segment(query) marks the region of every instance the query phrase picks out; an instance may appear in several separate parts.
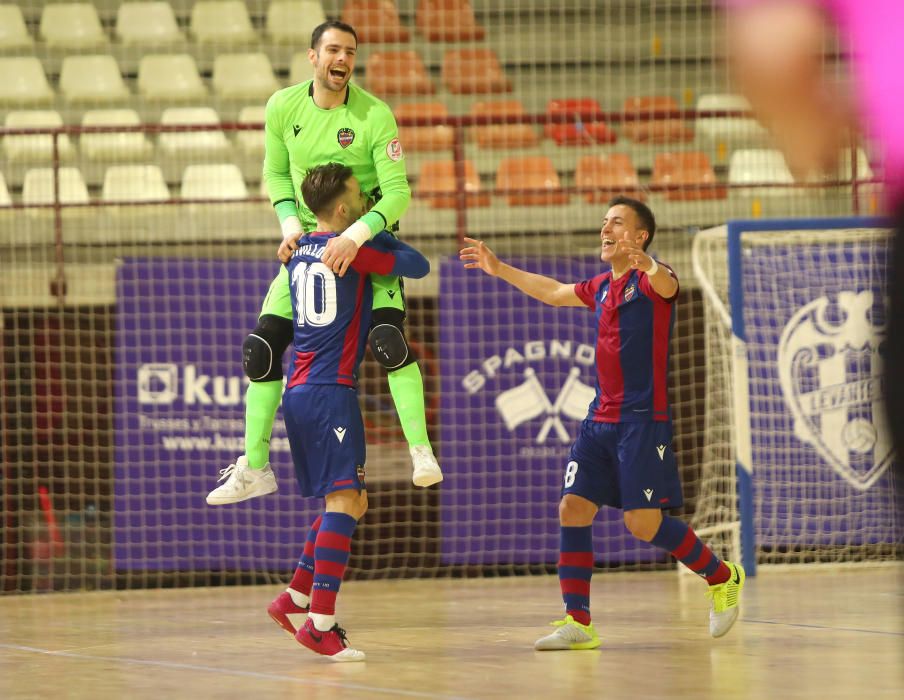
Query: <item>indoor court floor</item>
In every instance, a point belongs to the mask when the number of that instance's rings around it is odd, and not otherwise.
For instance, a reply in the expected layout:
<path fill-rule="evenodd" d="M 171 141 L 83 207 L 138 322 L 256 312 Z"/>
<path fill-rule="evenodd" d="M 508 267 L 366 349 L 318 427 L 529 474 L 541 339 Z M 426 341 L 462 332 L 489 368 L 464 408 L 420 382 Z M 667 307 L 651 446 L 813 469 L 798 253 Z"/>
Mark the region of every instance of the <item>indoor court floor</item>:
<path fill-rule="evenodd" d="M 631 698 L 744 700 L 748 698 L 904 698 L 904 565 L 881 566 L 764 568 L 745 585 L 740 618 L 728 636 L 714 641 L 707 632 L 708 603 L 701 580 L 673 573 L 598 573 L 593 577 L 592 609 L 603 647 L 592 651 L 534 652 L 532 644 L 561 613 L 557 579 L 552 576 L 454 580 L 351 581 L 343 585 L 337 613 L 354 647 L 367 652 L 366 662 L 338 664 L 312 654 L 274 624 L 266 614 L 267 604 L 282 590 L 279 586 L 4 596 L 0 601 L 0 699 L 37 699 L 302 698 L 306 700 L 385 698 Z"/>

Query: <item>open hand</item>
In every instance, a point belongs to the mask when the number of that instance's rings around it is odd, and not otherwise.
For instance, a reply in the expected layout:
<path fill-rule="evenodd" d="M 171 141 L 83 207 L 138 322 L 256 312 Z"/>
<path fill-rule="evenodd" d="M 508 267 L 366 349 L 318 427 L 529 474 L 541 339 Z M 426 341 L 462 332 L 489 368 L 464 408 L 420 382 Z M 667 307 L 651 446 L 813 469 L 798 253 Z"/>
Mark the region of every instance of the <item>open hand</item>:
<path fill-rule="evenodd" d="M 460 259 L 465 263 L 464 268 L 478 268 L 493 276 L 498 274 L 500 263 L 493 251 L 482 242 L 465 236 L 464 241 L 468 245 L 460 250 Z"/>
<path fill-rule="evenodd" d="M 356 257 L 358 250 L 358 246 L 354 241 L 346 237 L 338 236 L 332 238 L 327 241 L 327 245 L 321 260 L 324 264 L 331 268 L 333 272 L 342 277 Z"/>

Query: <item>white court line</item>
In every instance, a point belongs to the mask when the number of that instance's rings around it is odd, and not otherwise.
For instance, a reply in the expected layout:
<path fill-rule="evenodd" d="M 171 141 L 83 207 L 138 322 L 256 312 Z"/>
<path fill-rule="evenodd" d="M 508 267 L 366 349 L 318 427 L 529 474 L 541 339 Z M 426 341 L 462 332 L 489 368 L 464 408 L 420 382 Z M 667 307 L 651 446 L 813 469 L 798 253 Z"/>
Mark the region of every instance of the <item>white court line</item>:
<path fill-rule="evenodd" d="M 305 685 L 323 686 L 333 688 L 354 690 L 408 697 L 427 698 L 434 700 L 472 700 L 464 696 L 454 696 L 392 688 L 385 688 L 358 684 L 307 678 L 300 678 L 275 674 L 245 671 L 200 665 L 110 656 L 98 656 L 60 651 L 55 651 L 27 646 L 4 644 L 0 643 L 0 649 L 4 649 L 62 657 L 88 660 L 107 661 L 163 668 L 213 672 L 220 674 L 289 682 Z"/>
<path fill-rule="evenodd" d="M 764 624 L 797 628 L 859 633 L 892 636 L 904 636 L 904 632 L 900 632 L 877 630 L 858 628 L 840 627 L 831 625 L 825 625 L 801 623 L 795 623 L 773 620 L 765 620 L 744 618 L 740 618 L 739 622 L 758 624 Z"/>

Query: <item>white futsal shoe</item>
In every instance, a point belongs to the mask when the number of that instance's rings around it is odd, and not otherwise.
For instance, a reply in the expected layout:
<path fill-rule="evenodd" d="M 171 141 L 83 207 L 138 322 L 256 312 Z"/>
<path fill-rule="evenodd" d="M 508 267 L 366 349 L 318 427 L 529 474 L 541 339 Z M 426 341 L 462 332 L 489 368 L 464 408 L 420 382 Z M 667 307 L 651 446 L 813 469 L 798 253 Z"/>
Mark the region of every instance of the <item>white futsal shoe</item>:
<path fill-rule="evenodd" d="M 421 487 L 427 487 L 443 481 L 443 474 L 430 446 L 428 445 L 416 445 L 409 447 L 413 465 L 413 471 L 412 480 L 415 485 Z"/>
<path fill-rule="evenodd" d="M 220 471 L 219 481 L 226 481 L 209 493 L 206 499 L 208 505 L 222 505 L 235 503 L 276 492 L 278 488 L 273 471 L 268 463 L 261 469 L 250 469 L 246 456 L 242 455 L 232 464 Z"/>

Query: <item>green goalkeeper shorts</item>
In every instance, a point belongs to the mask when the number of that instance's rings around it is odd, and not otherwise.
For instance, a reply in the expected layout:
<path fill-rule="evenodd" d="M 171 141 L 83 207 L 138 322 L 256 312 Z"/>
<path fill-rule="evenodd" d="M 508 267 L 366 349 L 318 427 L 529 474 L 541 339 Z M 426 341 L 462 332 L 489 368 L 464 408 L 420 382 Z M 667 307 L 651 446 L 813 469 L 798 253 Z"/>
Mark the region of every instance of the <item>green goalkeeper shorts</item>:
<path fill-rule="evenodd" d="M 287 268 L 280 265 L 280 271 L 272 282 L 262 305 L 260 316 L 273 315 L 292 320 L 292 308 Z M 405 306 L 403 287 L 401 279 L 396 276 L 371 275 L 373 290 L 373 309 L 394 308 L 404 312 Z"/>

